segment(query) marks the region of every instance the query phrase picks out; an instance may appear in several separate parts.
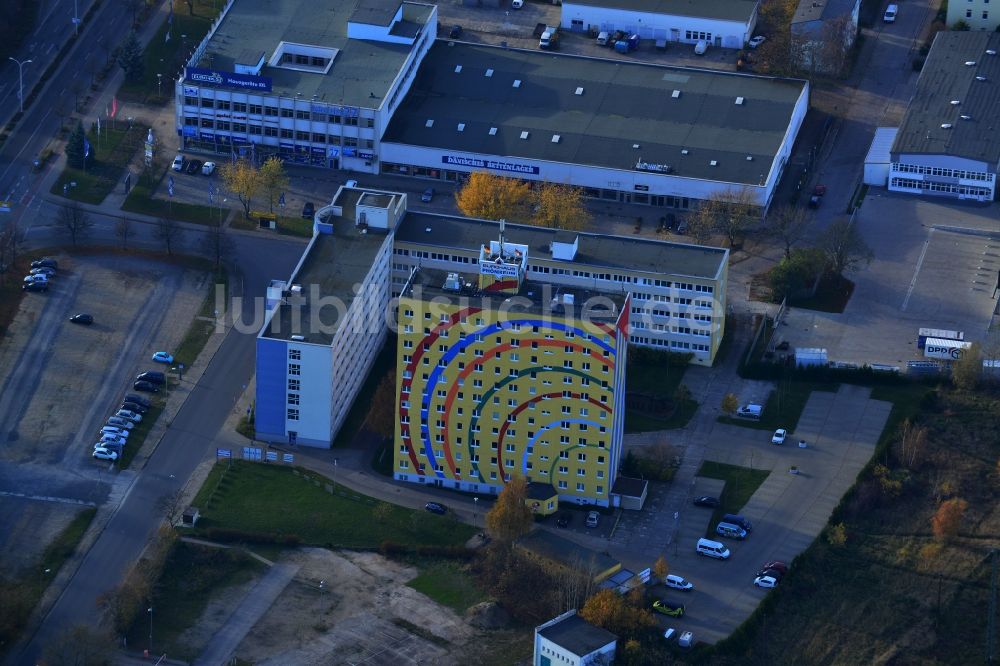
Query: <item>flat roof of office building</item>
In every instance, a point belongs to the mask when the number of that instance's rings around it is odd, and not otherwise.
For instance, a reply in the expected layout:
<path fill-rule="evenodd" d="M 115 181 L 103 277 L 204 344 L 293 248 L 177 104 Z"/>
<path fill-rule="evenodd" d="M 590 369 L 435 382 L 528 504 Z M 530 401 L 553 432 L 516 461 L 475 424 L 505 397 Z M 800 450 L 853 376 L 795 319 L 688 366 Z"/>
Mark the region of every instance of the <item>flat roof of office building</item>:
<path fill-rule="evenodd" d="M 356 295 L 354 287 L 361 282 L 370 270 L 386 235 L 371 229 L 362 234 L 355 225 L 355 206 L 360 198 L 367 194 L 362 190 L 344 188 L 336 203 L 343 207 L 343 215 L 335 217 L 327 216 L 323 221 L 331 225 L 333 233 L 316 235 L 289 284 L 289 292 L 294 284 L 301 286 L 301 294 L 291 293 L 284 300 L 261 335 L 266 338 L 289 340 L 294 336 L 302 336 L 304 343 L 330 345 L 339 324 L 339 316 L 347 312 Z M 320 298 L 324 303 L 315 308 Z"/>
<path fill-rule="evenodd" d="M 584 657 L 616 640 L 616 635 L 602 628 L 591 624 L 575 614 L 560 621 L 538 630 L 538 634 L 573 654 L 579 657 Z"/>
<path fill-rule="evenodd" d="M 1000 124 L 996 120 L 997 109 L 1000 104 L 1000 34 L 995 32 L 967 31 L 938 31 L 919 77 L 916 90 L 908 106 L 891 151 L 894 155 L 910 154 L 949 155 L 985 162 L 993 169 L 1000 158 Z"/>
<path fill-rule="evenodd" d="M 585 265 L 661 275 L 665 274 L 702 279 L 718 279 L 728 259 L 728 249 L 631 237 L 566 231 L 558 229 L 506 223 L 505 236 L 510 242 L 529 246 L 528 257 L 529 265 L 533 257 L 554 261 L 551 254 L 551 242 L 572 243 L 574 237 L 578 238 L 578 251 L 571 265 Z M 499 238 L 499 222 L 426 213 L 408 212 L 395 231 L 395 241 L 466 250 L 474 250 L 490 240 Z"/>
<path fill-rule="evenodd" d="M 639 161 L 652 165 L 662 173 L 734 184 L 759 185 L 765 181 L 792 120 L 795 107 L 808 82 L 800 80 L 770 78 L 723 72 L 443 41 L 439 39 L 429 51 L 406 98 L 394 114 L 382 141 L 461 153 L 531 159 L 633 171 Z"/>
<path fill-rule="evenodd" d="M 270 57 L 281 41 L 339 50 L 327 73 L 287 69 L 265 65 L 259 75 L 272 78 L 272 93 L 282 95 L 296 95 L 321 103 L 378 108 L 411 52 L 411 45 L 347 38 L 348 20 L 386 26 L 400 4 L 400 0 L 339 0 L 335 2 L 317 2 L 313 0 L 236 0 L 210 41 L 197 66 L 222 71 L 234 71 L 235 64 L 256 64 L 261 52 Z M 403 22 L 394 28 L 393 34 L 417 35 L 433 12 L 433 6 L 421 3 L 403 2 Z"/>
<path fill-rule="evenodd" d="M 566 0 L 565 4 L 572 4 L 590 6 L 598 8 L 614 9 L 672 16 L 682 16 L 747 22 L 753 16 L 758 4 L 758 0 Z"/>

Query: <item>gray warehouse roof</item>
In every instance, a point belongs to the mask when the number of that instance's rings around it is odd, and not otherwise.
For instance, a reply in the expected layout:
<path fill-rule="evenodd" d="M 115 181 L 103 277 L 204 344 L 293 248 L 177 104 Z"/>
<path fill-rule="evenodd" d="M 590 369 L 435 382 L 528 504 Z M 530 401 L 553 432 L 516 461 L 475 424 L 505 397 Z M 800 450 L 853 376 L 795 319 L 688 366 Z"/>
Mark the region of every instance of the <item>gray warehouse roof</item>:
<path fill-rule="evenodd" d="M 642 12 L 670 16 L 682 16 L 748 22 L 756 10 L 758 4 L 758 0 L 566 0 L 565 5 L 579 5 L 620 10 Z"/>
<path fill-rule="evenodd" d="M 820 20 L 824 20 L 844 16 L 850 17 L 858 0 L 800 0 L 792 19 L 791 24 L 793 25 Z"/>
<path fill-rule="evenodd" d="M 578 250 L 572 265 L 586 265 L 634 271 L 642 271 L 703 279 L 717 279 L 728 258 L 728 249 L 610 235 L 574 232 L 578 239 Z M 499 222 L 424 213 L 408 212 L 395 231 L 395 241 L 404 243 L 425 244 L 468 251 L 477 249 L 486 241 L 497 238 L 499 233 Z M 533 258 L 545 258 L 552 261 L 550 246 L 553 240 L 560 241 L 567 232 L 558 229 L 506 223 L 505 236 L 511 242 L 529 246 L 528 259 L 530 264 Z"/>
<path fill-rule="evenodd" d="M 575 655 L 581 657 L 586 656 L 617 639 L 616 635 L 604 629 L 590 624 L 575 614 L 538 631 L 540 635 Z"/>
<path fill-rule="evenodd" d="M 807 82 L 701 70 L 439 41 L 430 50 L 407 97 L 395 113 L 382 141 L 482 154 L 632 170 L 639 161 L 669 167 L 677 176 L 758 186 L 766 178 L 792 118 L 794 108 Z"/>
<path fill-rule="evenodd" d="M 927 154 L 956 156 L 985 162 L 995 168 L 1000 158 L 1000 116 L 996 113 L 1000 105 L 1000 54 L 1000 35 L 994 32 L 942 31 L 937 34 L 918 80 L 916 91 L 911 99 L 892 149 L 892 154 Z"/>
<path fill-rule="evenodd" d="M 314 0 L 239 0 L 233 4 L 210 41 L 197 66 L 223 71 L 233 71 L 236 62 L 244 64 L 248 53 L 272 55 L 281 41 L 339 49 L 332 66 L 326 74 L 264 66 L 261 75 L 272 78 L 272 89 L 275 94 L 292 95 L 299 92 L 306 101 L 315 95 L 317 102 L 372 108 L 380 105 L 411 51 L 410 45 L 347 38 L 348 20 L 386 25 L 400 4 L 400 0 L 338 0 L 334 2 L 318 2 Z M 433 10 L 432 5 L 403 3 L 403 21 L 393 32 L 413 35 L 424 27 Z"/>

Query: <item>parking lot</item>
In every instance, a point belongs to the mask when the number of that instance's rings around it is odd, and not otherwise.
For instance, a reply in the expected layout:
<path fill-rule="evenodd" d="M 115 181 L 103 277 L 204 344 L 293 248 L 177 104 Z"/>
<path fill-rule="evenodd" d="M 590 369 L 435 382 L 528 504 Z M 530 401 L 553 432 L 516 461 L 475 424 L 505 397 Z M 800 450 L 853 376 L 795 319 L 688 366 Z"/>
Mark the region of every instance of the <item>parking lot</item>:
<path fill-rule="evenodd" d="M 753 532 L 746 541 L 722 540 L 733 553 L 728 561 L 713 560 L 694 553 L 695 544 L 707 531 L 713 510 L 689 505 L 676 516 L 660 516 L 672 527 L 676 519 L 677 539 L 662 552 L 669 562 L 670 572 L 684 577 L 696 586 L 693 592 L 670 591 L 664 594 L 671 601 L 686 604 L 684 619 L 660 617 L 662 626 L 694 631 L 696 640 L 713 643 L 727 636 L 750 615 L 767 592 L 753 586 L 754 575 L 765 561 L 776 559 L 789 563 L 819 535 L 837 504 L 872 455 L 892 404 L 869 399 L 868 388 L 843 385 L 838 392 L 813 392 L 801 416 L 797 430 L 789 435 L 787 444 L 778 447 L 770 443 L 771 432 L 717 423 L 705 437 L 705 459 L 771 472 L 740 512 L 753 523 Z M 661 535 L 650 527 L 662 510 L 652 496 L 643 512 L 624 512 L 620 528 L 654 542 Z M 721 481 L 696 477 L 688 497 L 721 494 Z M 648 567 L 657 554 L 646 548 Z M 794 444 L 805 439 L 808 448 L 802 449 Z M 626 559 L 617 546 L 611 553 Z M 788 473 L 792 465 L 799 468 L 799 474 Z"/>
<path fill-rule="evenodd" d="M 117 409 L 123 394 L 131 390 L 131 378 L 140 371 L 165 368 L 149 361 L 153 351 L 173 348 L 183 337 L 205 294 L 205 273 L 130 256 L 59 256 L 59 269 L 46 293 L 27 293 L 0 349 L 0 510 L 0 555 L 18 554 L 16 561 L 27 561 L 48 543 L 46 537 L 66 524 L 67 507 L 102 503 L 113 490 L 116 477 L 112 463 L 96 461 L 90 456 L 101 425 Z M 68 318 L 77 313 L 93 314 L 94 324 L 86 326 L 69 323 Z M 29 503 L 32 521 L 22 520 Z"/>
<path fill-rule="evenodd" d="M 1000 225 L 996 222 L 997 207 L 939 202 L 874 190 L 867 197 L 855 221 L 876 256 L 871 265 L 850 276 L 857 283 L 854 294 L 842 315 L 791 308 L 776 338 L 789 341 L 790 346 L 827 348 L 829 360 L 859 364 L 880 363 L 905 368 L 907 361 L 923 359 L 917 345 L 917 330 L 922 327 L 964 331 L 967 341 L 985 341 L 998 300 L 993 296 L 1000 264 Z"/>

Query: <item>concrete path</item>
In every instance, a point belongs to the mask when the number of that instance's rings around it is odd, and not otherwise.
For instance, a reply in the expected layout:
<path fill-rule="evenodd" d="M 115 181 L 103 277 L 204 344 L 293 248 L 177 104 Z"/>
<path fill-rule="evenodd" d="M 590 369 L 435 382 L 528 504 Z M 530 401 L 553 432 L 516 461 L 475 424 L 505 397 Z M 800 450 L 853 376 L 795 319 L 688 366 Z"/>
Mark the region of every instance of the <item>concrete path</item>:
<path fill-rule="evenodd" d="M 217 666 L 228 662 L 238 645 L 269 608 L 298 571 L 299 564 L 278 563 L 274 566 L 247 594 L 223 626 L 215 635 L 209 645 L 194 662 L 194 666 Z"/>

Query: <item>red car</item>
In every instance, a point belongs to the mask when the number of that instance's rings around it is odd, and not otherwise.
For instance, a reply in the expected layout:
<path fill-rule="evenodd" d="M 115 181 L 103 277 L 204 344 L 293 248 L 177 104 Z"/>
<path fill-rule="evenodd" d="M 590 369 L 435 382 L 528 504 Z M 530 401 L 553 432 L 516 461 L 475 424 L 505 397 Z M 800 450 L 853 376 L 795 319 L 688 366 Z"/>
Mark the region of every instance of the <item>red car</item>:
<path fill-rule="evenodd" d="M 817 196 L 824 196 L 827 192 L 827 187 L 824 183 L 815 185 L 813 190 L 813 194 Z"/>
<path fill-rule="evenodd" d="M 771 569 L 780 572 L 782 575 L 787 574 L 788 569 L 788 565 L 786 563 L 779 561 L 767 561 L 760 569 L 765 570 Z"/>

